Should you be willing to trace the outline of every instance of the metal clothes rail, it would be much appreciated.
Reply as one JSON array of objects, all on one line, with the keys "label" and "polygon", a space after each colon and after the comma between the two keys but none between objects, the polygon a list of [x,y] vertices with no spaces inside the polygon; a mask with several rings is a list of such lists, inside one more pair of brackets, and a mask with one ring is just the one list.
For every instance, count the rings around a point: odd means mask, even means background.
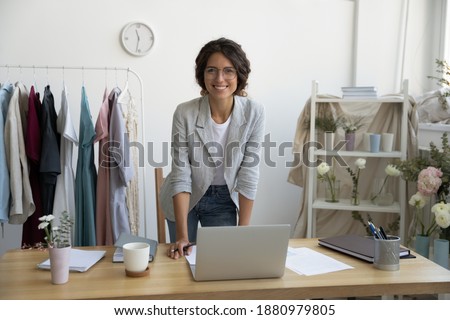
[{"label": "metal clothes rail", "polygon": [[[64,70],[78,70],[82,71],[82,79],[84,84],[84,70],[93,71],[104,71],[127,72],[127,80],[130,73],[134,75],[139,82],[140,90],[140,98],[142,141],[143,145],[145,145],[145,127],[144,123],[145,119],[144,96],[143,83],[142,79],[139,74],[135,71],[129,68],[119,67],[107,67],[73,66],[55,66],[18,65],[0,65],[0,68],[6,68],[9,77],[9,68],[18,69],[34,69],[57,70],[62,70],[64,75]],[[147,231],[147,220],[146,189],[147,191],[146,182],[145,166],[146,165],[142,166],[143,186],[143,193],[144,219],[144,233],[146,237],[148,236]],[[48,78],[48,72],[47,75]]]}]

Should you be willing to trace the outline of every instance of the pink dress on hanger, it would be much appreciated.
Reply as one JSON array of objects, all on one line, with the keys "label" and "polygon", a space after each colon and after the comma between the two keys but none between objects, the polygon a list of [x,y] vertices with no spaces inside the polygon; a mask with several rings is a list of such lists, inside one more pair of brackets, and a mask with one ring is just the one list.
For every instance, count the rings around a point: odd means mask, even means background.
[{"label": "pink dress on hanger", "polygon": [[108,161],[109,156],[109,152],[106,147],[109,140],[109,130],[110,112],[111,108],[108,97],[107,89],[105,88],[102,105],[100,109],[96,123],[95,132],[96,130],[96,138],[94,142],[99,144],[98,160],[99,162],[98,169],[96,213],[96,233],[97,245],[114,245],[113,239],[111,219],[110,208],[110,194],[109,183],[110,177]]}]

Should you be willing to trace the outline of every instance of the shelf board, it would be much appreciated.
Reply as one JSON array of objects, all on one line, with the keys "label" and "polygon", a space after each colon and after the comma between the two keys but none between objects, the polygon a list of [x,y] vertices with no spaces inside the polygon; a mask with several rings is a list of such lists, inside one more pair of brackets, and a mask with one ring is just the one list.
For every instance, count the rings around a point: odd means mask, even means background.
[{"label": "shelf board", "polygon": [[343,150],[339,151],[326,150],[322,149],[319,149],[314,151],[314,155],[325,156],[335,156],[356,157],[379,158],[401,158],[402,156],[401,152],[399,151],[387,152],[383,152],[381,151],[377,153],[374,153],[366,151],[347,151]]},{"label": "shelf board", "polygon": [[346,98],[348,99],[338,98],[316,98],[315,102],[336,103],[401,103],[403,102],[403,98],[399,97],[385,97],[387,98],[379,97],[373,98],[356,98],[352,99]]},{"label": "shelf board", "polygon": [[314,200],[312,208],[315,209],[320,209],[350,211],[355,211],[378,212],[387,212],[400,213],[400,203],[396,202],[389,206],[380,206],[372,204],[369,200],[361,200],[359,205],[350,205],[350,199],[340,199],[340,201],[335,203],[327,202],[323,198],[319,198]]}]

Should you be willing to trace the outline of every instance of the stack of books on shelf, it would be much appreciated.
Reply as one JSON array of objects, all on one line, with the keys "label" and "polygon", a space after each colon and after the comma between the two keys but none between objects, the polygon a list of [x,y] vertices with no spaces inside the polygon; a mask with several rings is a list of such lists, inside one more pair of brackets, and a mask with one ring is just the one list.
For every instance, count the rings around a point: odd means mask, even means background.
[{"label": "stack of books on shelf", "polygon": [[353,87],[342,87],[343,97],[345,99],[352,99],[371,98],[377,98],[377,90],[375,87],[371,86],[357,86]]}]

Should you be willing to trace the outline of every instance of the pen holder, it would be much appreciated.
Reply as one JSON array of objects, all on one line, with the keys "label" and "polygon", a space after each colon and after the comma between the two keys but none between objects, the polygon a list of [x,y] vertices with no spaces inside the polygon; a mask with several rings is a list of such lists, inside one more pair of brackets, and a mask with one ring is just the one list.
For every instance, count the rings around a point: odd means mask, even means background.
[{"label": "pen holder", "polygon": [[394,236],[388,236],[387,239],[382,239],[374,238],[375,243],[374,250],[374,264],[375,268],[383,270],[392,271],[399,270],[399,257],[400,241],[400,237]]}]

